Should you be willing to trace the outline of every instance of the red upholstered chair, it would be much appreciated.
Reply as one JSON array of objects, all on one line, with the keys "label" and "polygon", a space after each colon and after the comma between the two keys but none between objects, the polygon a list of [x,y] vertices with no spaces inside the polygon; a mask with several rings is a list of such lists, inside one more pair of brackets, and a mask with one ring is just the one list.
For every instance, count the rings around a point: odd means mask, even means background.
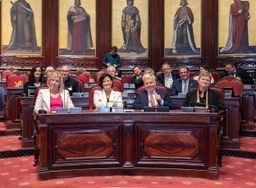
[{"label": "red upholstered chair", "polygon": [[[168,95],[169,97],[170,95],[170,91],[167,87],[160,85],[156,85],[156,89],[159,90],[166,92]],[[146,90],[144,86],[142,86],[138,88],[136,92],[142,92]]]},{"label": "red upholstered chair", "polygon": [[243,88],[243,83],[239,80],[234,77],[230,76],[226,76],[216,83],[217,86],[221,88],[228,87],[233,87],[235,97],[236,96],[242,96]]},{"label": "red upholstered chair", "polygon": [[104,72],[102,69],[101,71],[97,72],[96,75],[96,82],[98,83],[101,76]]},{"label": "red upholstered chair", "polygon": [[82,93],[83,91],[84,93],[84,84],[83,80],[82,80],[78,78],[75,79],[79,82],[79,85]]},{"label": "red upholstered chair", "polygon": [[215,83],[218,82],[220,77],[218,72],[211,72],[213,79]]},{"label": "red upholstered chair", "polygon": [[129,81],[129,76],[122,76],[121,79],[123,83],[128,83]]},{"label": "red upholstered chair", "polygon": [[28,79],[29,78],[25,75],[21,75],[11,74],[7,76],[6,79],[6,87],[9,88],[17,88],[21,86],[19,85],[24,85],[24,84]]},{"label": "red upholstered chair", "polygon": [[90,72],[85,71],[81,73],[89,78],[88,79],[92,78],[91,74],[90,73]]},{"label": "red upholstered chair", "polygon": [[115,86],[119,87],[121,90],[122,93],[124,91],[123,82],[122,81],[117,79],[113,79],[114,85]]},{"label": "red upholstered chair", "polygon": [[195,75],[196,77],[196,73],[194,72],[189,72],[189,76],[192,80]]},{"label": "red upholstered chair", "polygon": [[222,104],[224,104],[224,100],[225,94],[223,89],[219,87],[214,86],[210,86],[210,89],[217,92],[218,93],[220,98],[222,102]]},{"label": "red upholstered chair", "polygon": [[1,73],[1,77],[2,79],[6,79],[7,76],[13,73],[14,72],[10,70],[6,70]]},{"label": "red upholstered chair", "polygon": [[[94,105],[94,92],[97,90],[101,90],[103,89],[99,86],[94,86],[90,88],[89,91],[89,104],[90,110],[92,110],[96,109]],[[119,87],[115,86],[111,89],[115,90],[113,91],[117,91],[121,92],[121,89]]]},{"label": "red upholstered chair", "polygon": [[156,77],[157,79],[158,75],[162,74],[164,72],[160,71],[156,73]]},{"label": "red upholstered chair", "polygon": [[83,84],[88,84],[89,82],[89,77],[85,76],[87,75],[79,74],[81,75],[77,75],[74,77],[81,80],[85,83]]}]

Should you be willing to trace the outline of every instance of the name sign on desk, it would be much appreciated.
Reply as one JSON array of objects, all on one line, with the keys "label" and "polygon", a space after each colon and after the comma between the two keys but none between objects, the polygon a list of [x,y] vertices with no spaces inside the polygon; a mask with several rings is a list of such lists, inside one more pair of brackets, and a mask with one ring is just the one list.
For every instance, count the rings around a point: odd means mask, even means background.
[{"label": "name sign on desk", "polygon": [[102,107],[97,109],[99,113],[100,112],[110,112],[110,107]]},{"label": "name sign on desk", "polygon": [[56,108],[56,113],[59,114],[64,113],[68,113],[68,108]]},{"label": "name sign on desk", "polygon": [[72,107],[74,108],[70,108],[70,113],[81,113],[82,112],[82,108],[80,107]]}]

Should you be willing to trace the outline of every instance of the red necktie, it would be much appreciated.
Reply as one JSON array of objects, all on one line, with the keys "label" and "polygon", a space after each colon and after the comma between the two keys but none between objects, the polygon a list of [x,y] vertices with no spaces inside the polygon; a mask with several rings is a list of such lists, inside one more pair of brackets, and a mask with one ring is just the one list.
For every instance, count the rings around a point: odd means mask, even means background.
[{"label": "red necktie", "polygon": [[152,94],[150,94],[150,102],[152,107],[155,106],[155,102],[154,98]]}]

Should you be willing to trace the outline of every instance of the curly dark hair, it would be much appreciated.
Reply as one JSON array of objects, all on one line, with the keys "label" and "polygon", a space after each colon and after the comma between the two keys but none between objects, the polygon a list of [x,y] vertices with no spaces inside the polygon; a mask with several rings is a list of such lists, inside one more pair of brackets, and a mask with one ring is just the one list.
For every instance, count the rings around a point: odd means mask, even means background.
[{"label": "curly dark hair", "polygon": [[34,73],[38,67],[41,69],[41,74],[39,79],[39,83],[40,81],[42,84],[43,80],[43,70],[41,66],[39,65],[35,65],[31,70],[29,76],[28,82],[35,82],[36,81],[34,77]]},{"label": "curly dark hair", "polygon": [[112,84],[112,88],[114,84],[113,79],[113,78],[110,74],[106,73],[103,73],[100,78],[99,81],[99,85],[102,89],[103,87],[103,80],[107,77],[111,78],[110,79],[113,83]]}]

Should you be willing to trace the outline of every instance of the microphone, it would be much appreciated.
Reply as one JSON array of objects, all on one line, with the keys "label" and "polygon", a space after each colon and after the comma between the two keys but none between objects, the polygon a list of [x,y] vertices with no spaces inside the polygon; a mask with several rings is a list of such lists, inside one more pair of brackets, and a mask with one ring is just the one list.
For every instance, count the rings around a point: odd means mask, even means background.
[{"label": "microphone", "polygon": [[[204,103],[193,101],[190,105],[190,106],[195,107],[206,107],[206,104]],[[214,105],[209,105],[211,104],[208,105],[209,109],[218,109],[218,106]]]},{"label": "microphone", "polygon": [[195,107],[196,106],[201,107],[205,107],[207,105],[204,103],[193,101],[190,105],[190,106]]}]

